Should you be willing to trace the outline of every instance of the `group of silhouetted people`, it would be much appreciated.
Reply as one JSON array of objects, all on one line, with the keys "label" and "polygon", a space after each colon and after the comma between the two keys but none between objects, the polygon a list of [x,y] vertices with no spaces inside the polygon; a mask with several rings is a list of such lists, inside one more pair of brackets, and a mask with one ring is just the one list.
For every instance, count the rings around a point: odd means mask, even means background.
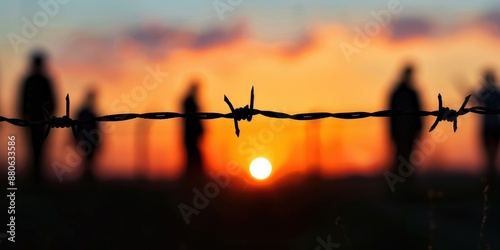
[{"label": "group of silhouetted people", "polygon": [[[30,71],[22,80],[20,114],[22,118],[32,121],[37,121],[47,119],[54,115],[57,104],[56,98],[54,98],[53,83],[46,69],[45,57],[43,53],[34,53],[31,60]],[[97,122],[93,119],[97,117],[95,110],[95,92],[90,90],[83,106],[78,114],[78,120],[87,122],[82,124],[77,127],[76,143],[85,144],[87,149],[83,158],[85,167],[83,178],[90,180],[95,178],[95,171],[92,167],[96,151],[102,139],[94,137],[100,134],[91,132],[99,129]],[[422,121],[421,116],[394,116],[390,118],[390,135],[395,147],[396,164],[399,156],[409,161],[415,141],[420,135],[422,128]],[[203,135],[204,131],[201,121],[195,118],[185,118],[183,126],[184,147],[186,152],[186,174],[191,175],[203,174],[203,161],[200,149],[200,141]],[[408,65],[403,70],[390,98],[390,110],[421,111],[420,99],[414,87],[414,69],[413,65]],[[483,115],[482,120],[481,135],[487,161],[487,175],[491,180],[495,175],[495,166],[500,140],[500,117],[496,115]],[[47,125],[29,126],[32,152],[32,176],[35,183],[42,183],[43,137]],[[489,109],[500,109],[500,93],[496,85],[495,77],[492,71],[486,71],[481,90],[475,95],[475,99],[483,106]],[[199,111],[197,96],[199,85],[198,80],[193,80],[186,96],[182,103],[184,114],[195,113]]]},{"label": "group of silhouetted people", "polygon": [[[42,52],[37,52],[32,55],[30,68],[28,73],[23,79],[21,85],[21,96],[19,113],[23,119],[31,121],[39,121],[49,119],[54,116],[54,112],[57,106],[57,102],[54,96],[53,83],[46,67],[46,55]],[[95,91],[91,90],[87,94],[85,101],[77,116],[77,121],[86,121],[76,127],[76,136],[75,144],[84,150],[78,151],[81,155],[84,171],[81,179],[90,182],[96,179],[94,164],[95,154],[103,138],[98,138],[102,133],[95,131],[100,129],[96,120],[97,115],[95,109]],[[188,175],[198,175],[203,172],[202,167],[203,162],[199,144],[203,134],[203,127],[200,119],[188,118],[184,120],[183,132],[184,144],[187,156],[186,171]],[[43,185],[43,176],[42,165],[44,161],[44,134],[48,125],[35,125],[29,127],[29,141],[32,150],[31,175],[32,182],[36,185]],[[199,109],[197,101],[197,95],[199,83],[194,79],[185,99],[182,104],[184,113],[196,113]]]},{"label": "group of silhouetted people", "polygon": [[[410,155],[413,150],[415,140],[419,137],[422,127],[422,120],[420,116],[415,116],[407,115],[405,116],[393,116],[390,120],[390,130],[391,138],[395,147],[395,163],[393,169],[396,173],[396,167],[398,163],[400,155],[406,160],[410,162]],[[395,110],[416,111],[421,110],[420,100],[417,92],[414,87],[414,68],[411,64],[403,69],[401,77],[390,97],[390,109]],[[485,153],[486,151],[487,167],[486,176],[491,180],[495,179],[495,169],[500,139],[500,116],[496,115],[482,115],[481,138]],[[474,97],[477,102],[484,107],[488,109],[500,109],[500,91],[496,85],[494,73],[490,70],[486,70],[481,88]]]},{"label": "group of silhouetted people", "polygon": [[[22,118],[31,121],[38,121],[50,119],[54,114],[57,104],[56,98],[54,98],[53,82],[46,69],[46,55],[42,52],[37,52],[32,55],[30,68],[28,73],[22,81],[21,87],[20,113]],[[93,131],[98,129],[97,122],[87,122],[76,127],[76,143],[82,143],[86,150],[81,156],[84,163],[84,170],[83,179],[90,180],[94,178],[94,171],[92,168],[92,161],[98,146],[96,142],[102,138],[95,138],[95,135],[100,134]],[[43,174],[42,165],[44,161],[44,135],[48,125],[34,125],[29,127],[29,133],[32,152],[32,161],[31,178],[33,183],[38,186],[43,185]],[[94,92],[90,91],[87,97],[86,103],[78,113],[78,120],[91,120],[96,117],[94,109]]]}]

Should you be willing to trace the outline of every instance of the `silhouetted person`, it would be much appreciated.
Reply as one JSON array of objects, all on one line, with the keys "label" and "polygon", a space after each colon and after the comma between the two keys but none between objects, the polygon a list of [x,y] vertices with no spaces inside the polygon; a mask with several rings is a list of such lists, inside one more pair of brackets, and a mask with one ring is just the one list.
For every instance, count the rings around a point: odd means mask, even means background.
[{"label": "silhouetted person", "polygon": [[[497,115],[484,115],[482,118],[482,123],[481,127],[482,133],[482,141],[487,157],[487,177],[493,180],[495,176],[495,167],[500,139],[500,117]],[[500,109],[500,93],[496,85],[496,80],[493,71],[486,71],[484,78],[484,83],[482,88],[476,96],[481,105],[489,109]]]},{"label": "silhouetted person", "polygon": [[[30,68],[30,72],[22,80],[20,113],[23,118],[32,121],[44,120],[44,109],[50,117],[52,116],[56,106],[52,86],[53,84],[46,71],[45,64],[45,58],[44,54],[37,52],[32,55]],[[32,177],[35,184],[42,184],[42,165],[43,159],[42,144],[42,137],[47,126],[30,126],[30,134],[31,138],[30,143],[32,148],[33,162]]]},{"label": "silhouetted person", "polygon": [[[390,118],[390,128],[391,138],[395,146],[396,152],[393,173],[398,175],[398,166],[401,160],[397,157],[403,157],[406,161],[410,162],[410,155],[413,149],[414,142],[417,138],[422,128],[422,122],[420,116],[395,116]],[[418,95],[413,86],[413,67],[409,64],[403,71],[400,79],[392,93],[390,101],[390,109],[393,110],[408,110],[406,111],[420,110],[420,103]]]},{"label": "silhouetted person", "polygon": [[[199,146],[199,141],[203,134],[203,127],[201,121],[198,119],[194,119],[186,118],[183,125],[184,141],[184,145],[186,150],[187,158],[186,174],[195,176],[203,173],[202,159]],[[198,82],[193,82],[187,95],[183,102],[183,113],[193,113],[198,112],[197,96],[198,86]]]},{"label": "silhouetted person", "polygon": [[[84,173],[82,179],[88,182],[94,181],[95,177],[94,162],[94,158],[96,150],[99,146],[102,141],[102,133],[99,129],[97,121],[93,121],[91,122],[87,122],[77,126],[77,146],[81,151],[83,158]],[[77,119],[82,121],[91,120],[95,119],[97,116],[95,112],[95,93],[93,90],[88,92],[85,103],[81,109],[78,113]]]}]

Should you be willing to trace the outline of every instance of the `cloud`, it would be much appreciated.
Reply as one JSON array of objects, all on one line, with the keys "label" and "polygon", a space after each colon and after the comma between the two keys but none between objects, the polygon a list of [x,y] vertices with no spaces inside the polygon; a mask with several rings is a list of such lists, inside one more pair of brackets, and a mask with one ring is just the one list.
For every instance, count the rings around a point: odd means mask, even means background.
[{"label": "cloud", "polygon": [[399,40],[417,37],[430,37],[435,36],[437,32],[437,28],[435,24],[430,20],[425,18],[419,17],[405,17],[392,20],[388,26],[390,38],[397,40]]},{"label": "cloud", "polygon": [[242,23],[230,29],[218,28],[213,29],[205,32],[201,32],[201,33],[194,37],[192,47],[200,49],[213,46],[229,43],[244,37],[246,33],[246,26]]},{"label": "cloud", "polygon": [[[179,49],[200,50],[226,45],[244,39],[251,39],[248,22],[242,20],[197,30],[184,26],[166,24],[158,22],[132,26],[119,31],[110,32],[103,34],[79,32],[60,50],[58,61],[67,66],[102,66],[117,69],[122,62],[139,59],[150,60],[163,60],[168,57],[171,52]],[[475,18],[465,21],[460,17],[443,22],[428,16],[398,16],[391,20],[387,27],[387,37],[395,41],[405,40],[419,37],[430,38],[437,38],[455,34],[470,30],[484,30],[494,37],[500,36],[500,10],[494,10],[484,13],[479,13]],[[302,31],[288,39],[283,44],[280,40],[281,52],[289,56],[299,55],[313,45],[317,39],[311,31],[299,29]]]},{"label": "cloud", "polygon": [[116,62],[116,57],[109,56],[112,49],[112,45],[111,41],[106,39],[89,36],[82,36],[73,39],[62,49],[58,59],[61,60],[65,64],[90,64],[88,65],[97,64],[108,64]]},{"label": "cloud", "polygon": [[213,27],[206,30],[198,31],[193,31],[185,28],[156,24],[148,25],[144,27],[135,27],[125,32],[123,36],[128,38],[138,45],[146,49],[156,51],[160,50],[166,53],[173,49],[181,48],[202,49],[210,47],[218,46],[233,42],[246,36],[246,25],[242,22],[238,22],[233,25],[228,27]]},{"label": "cloud", "polygon": [[492,35],[499,36],[500,36],[500,10],[495,10],[497,11],[490,11],[483,14],[478,18],[478,23],[489,31],[490,31]]},{"label": "cloud", "polygon": [[471,30],[482,30],[486,32],[486,34],[495,38],[500,36],[500,9],[494,9],[489,11],[478,13],[475,17],[468,19],[461,16],[456,16],[455,18],[445,21],[437,22],[435,19],[422,16],[414,17],[404,17],[392,20],[388,25],[389,35],[391,39],[400,40],[418,37],[436,38],[468,31]]},{"label": "cloud", "polygon": [[245,24],[240,22],[228,27],[213,27],[209,29],[201,31],[195,31],[181,27],[177,27],[161,24],[151,24],[140,26],[135,26],[113,34],[104,35],[92,34],[78,34],[68,43],[62,51],[60,58],[64,64],[74,65],[117,64],[124,58],[137,57],[146,57],[150,59],[161,59],[166,57],[172,51],[178,49],[205,49],[210,47],[221,46],[245,37],[246,33],[246,28]]}]

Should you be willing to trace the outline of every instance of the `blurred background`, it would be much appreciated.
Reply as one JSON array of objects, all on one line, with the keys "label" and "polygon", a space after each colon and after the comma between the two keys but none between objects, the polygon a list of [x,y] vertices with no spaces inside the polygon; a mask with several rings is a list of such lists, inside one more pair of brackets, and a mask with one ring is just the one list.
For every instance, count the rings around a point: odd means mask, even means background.
[{"label": "blurred background", "polygon": [[[233,1],[185,1],[181,3],[153,1],[123,3],[119,1],[98,2],[86,1],[48,2],[17,1],[2,3],[0,53],[1,114],[8,117],[16,117],[21,78],[29,66],[28,59],[33,49],[43,48],[48,53],[48,63],[54,83],[55,99],[59,102],[54,114],[64,115],[64,96],[70,95],[73,117],[89,88],[96,89],[96,110],[101,114],[159,111],[181,111],[180,102],[193,75],[201,77],[200,111],[229,112],[222,96],[227,95],[236,107],[248,104],[250,87],[256,86],[255,108],[295,113],[317,111],[373,111],[387,108],[390,92],[405,62],[412,61],[415,67],[416,88],[420,93],[424,110],[434,110],[437,106],[437,94],[442,93],[447,106],[458,108],[464,97],[478,87],[485,69],[500,70],[496,53],[499,48],[500,6],[493,1],[372,1],[368,3],[313,1]],[[390,159],[386,119],[369,119],[350,121],[329,119],[316,122],[320,135],[316,141],[306,122],[289,122],[256,150],[258,155],[271,158],[276,173],[291,171],[308,171],[308,166],[317,165],[325,176],[367,175],[380,174]],[[203,138],[202,148],[209,169],[222,169],[227,162],[234,161],[246,167],[252,159],[250,140],[271,127],[269,118],[256,117],[251,124],[241,123],[241,138],[234,137],[231,120],[216,120],[204,122],[207,132]],[[448,137],[422,165],[422,170],[435,163],[445,170],[475,173],[481,169],[482,157],[477,140],[478,117],[470,114],[461,121],[458,134],[442,125]],[[182,171],[183,160],[180,133],[180,120],[151,121],[149,132],[145,135],[150,150],[146,160],[148,177],[177,178]],[[142,121],[132,120],[111,125],[96,159],[100,178],[126,178],[135,176],[136,149],[135,128]],[[64,162],[67,147],[71,147],[69,130],[54,129],[47,140],[50,150],[47,161]],[[3,123],[0,138],[10,134],[22,135],[16,127]],[[388,10],[392,3],[395,11],[388,17],[376,13]],[[311,144],[319,144],[320,152],[313,154]],[[18,158],[20,168],[26,163],[26,158]],[[424,129],[430,126],[432,119],[425,119]],[[21,156],[27,151],[19,150]]]},{"label": "blurred background", "polygon": [[[235,137],[233,120],[227,119],[204,120],[200,125],[179,119],[161,120],[133,120],[99,124],[99,144],[92,156],[83,155],[70,129],[52,129],[44,144],[42,176],[57,187],[41,196],[29,192],[20,204],[21,218],[31,218],[19,224],[21,234],[49,248],[53,246],[110,247],[116,244],[125,248],[159,243],[178,249],[198,249],[208,246],[224,249],[312,249],[330,234],[346,248],[350,245],[347,234],[360,249],[407,249],[432,245],[432,236],[445,249],[469,249],[477,246],[483,201],[483,185],[479,180],[486,169],[486,155],[481,139],[482,116],[469,114],[460,118],[457,133],[453,132],[452,124],[443,122],[431,133],[427,132],[435,118],[423,117],[421,134],[414,148],[421,154],[412,160],[418,177],[436,173],[465,178],[427,180],[429,185],[418,192],[421,196],[416,204],[394,199],[385,173],[394,163],[396,149],[391,140],[389,118],[371,118],[352,120],[328,119],[313,121],[277,120],[255,115],[251,123],[240,121],[240,137]],[[421,110],[437,110],[437,94],[442,93],[444,105],[457,110],[466,96],[484,89],[485,72],[500,73],[500,3],[492,0],[467,1],[425,0],[344,1],[304,0],[233,0],[135,1],[24,0],[0,2],[0,115],[11,118],[22,118],[23,82],[36,63],[32,56],[34,51],[44,51],[46,64],[44,70],[52,83],[54,116],[65,115],[65,97],[69,93],[72,119],[120,113],[171,112],[231,112],[224,100],[225,94],[236,108],[249,104],[251,87],[255,88],[255,108],[289,113],[369,111],[389,109],[392,92],[405,74],[406,65],[413,65],[411,83],[419,97]],[[202,189],[206,182],[191,182],[182,180],[187,166],[202,163],[205,172],[231,173],[231,184],[200,215],[192,216],[195,224],[186,224],[179,203],[193,205],[193,186]],[[27,178],[33,161],[28,130],[3,122],[0,126],[0,144],[7,145],[7,135],[16,135],[17,178]],[[249,165],[257,157],[267,158],[272,165],[270,176],[262,182],[251,177]],[[84,176],[90,165],[93,177],[102,183],[83,191],[70,185]],[[445,216],[433,220],[434,198],[443,196],[432,188],[443,190],[448,200],[437,213]],[[138,179],[161,185],[115,186],[98,186]],[[190,126],[199,129],[198,135],[189,140],[183,131]],[[488,228],[491,242],[498,243],[497,228]],[[493,226],[500,221],[497,213],[489,217]],[[346,228],[334,220],[339,216],[346,220]],[[6,162],[7,154],[1,153],[0,162]],[[467,243],[455,242],[455,238],[468,239]],[[432,228],[432,222],[440,226],[435,233]],[[300,179],[310,175],[317,179]]]}]

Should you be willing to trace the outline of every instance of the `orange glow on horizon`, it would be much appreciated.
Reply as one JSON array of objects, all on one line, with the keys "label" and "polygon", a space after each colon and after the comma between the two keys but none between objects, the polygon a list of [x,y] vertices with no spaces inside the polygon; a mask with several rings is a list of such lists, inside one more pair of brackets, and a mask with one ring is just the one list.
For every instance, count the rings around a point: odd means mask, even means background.
[{"label": "orange glow on horizon", "polygon": [[[311,42],[298,48],[293,54],[282,47],[263,44],[242,37],[225,45],[198,49],[178,49],[163,58],[134,57],[141,48],[127,40],[118,49],[120,62],[113,64],[76,65],[53,61],[53,72],[57,81],[57,95],[62,105],[65,93],[70,93],[73,111],[77,110],[87,86],[92,83],[99,88],[98,114],[159,111],[180,111],[179,104],[192,74],[202,74],[205,80],[201,86],[200,111],[230,112],[222,97],[226,94],[236,108],[248,104],[250,87],[255,86],[255,108],[293,113],[317,111],[371,111],[385,109],[389,91],[398,76],[402,61],[410,56],[414,59],[417,67],[417,84],[425,110],[435,109],[437,105],[436,93],[445,93],[444,101],[451,107],[463,100],[463,93],[457,93],[453,83],[455,74],[461,74],[469,86],[474,87],[484,67],[493,65],[500,72],[500,62],[496,55],[500,53],[499,42],[482,33],[468,31],[448,37],[434,39],[416,38],[405,41],[393,41],[383,35],[376,37],[358,54],[352,54],[352,63],[348,62],[338,46],[340,42],[352,42],[353,38],[348,29],[337,26],[316,28],[311,34]],[[273,174],[299,171],[306,172],[311,170],[311,166],[320,165],[318,171],[326,175],[373,174],[381,171],[390,159],[390,146],[385,119],[342,120],[330,119],[317,121],[314,128],[302,121],[276,120],[255,116],[251,123],[240,121],[241,136],[236,138],[232,121],[228,119],[202,121],[205,127],[202,149],[207,170],[223,171],[229,162],[236,162],[240,166],[248,166],[257,155],[272,155]],[[106,134],[97,161],[103,176],[132,175],[138,171],[146,171],[151,177],[159,173],[171,177],[181,175],[184,162],[180,119],[150,122],[148,133],[141,136],[148,139],[150,150],[147,155],[137,155],[137,128],[143,126],[136,120],[106,125],[113,128]],[[450,138],[435,150],[441,157],[429,156],[429,165],[436,159],[449,164],[461,163],[478,166],[481,158],[480,152],[472,150],[478,142],[475,138],[477,127],[476,117],[468,115],[460,125],[459,133],[449,134],[447,123],[442,126]],[[65,162],[67,147],[73,147],[68,132],[55,133],[51,131],[51,161]],[[17,84],[8,84],[2,90],[4,107],[15,103],[12,93],[17,93]],[[143,84],[150,71],[167,72],[150,91]],[[15,83],[23,69],[22,63],[15,61],[13,68],[3,77],[6,82]],[[12,109],[2,109],[2,116],[17,117]],[[149,165],[142,170],[136,168],[141,159]],[[6,124],[10,133],[21,133],[19,129]],[[65,109],[61,104],[55,114],[63,115]],[[122,96],[137,97],[128,104]],[[0,135],[6,135],[6,129],[1,129]],[[456,145],[470,145],[464,149]],[[425,120],[426,126],[433,121]],[[319,145],[316,151],[312,145]],[[469,58],[479,58],[473,62]],[[429,135],[424,132],[423,139]]]}]

